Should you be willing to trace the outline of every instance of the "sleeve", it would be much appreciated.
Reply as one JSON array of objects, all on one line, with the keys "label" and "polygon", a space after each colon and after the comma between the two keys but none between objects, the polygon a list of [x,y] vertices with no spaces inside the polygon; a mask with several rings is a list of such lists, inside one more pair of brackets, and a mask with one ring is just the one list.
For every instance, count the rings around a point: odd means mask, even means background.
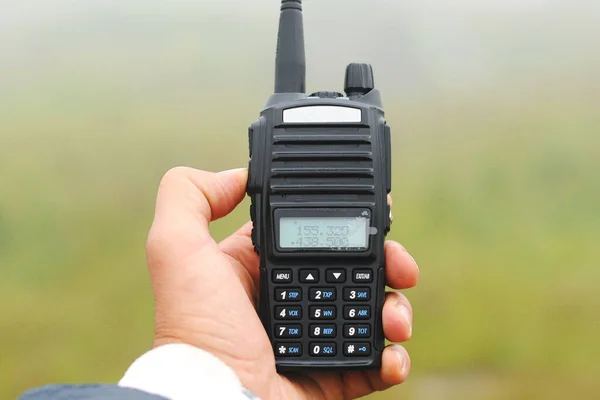
[{"label": "sleeve", "polygon": [[138,390],[111,385],[97,384],[91,384],[87,385],[51,385],[29,390],[17,400],[169,400],[165,398]]},{"label": "sleeve", "polygon": [[203,350],[184,344],[169,344],[151,350],[140,357],[131,365],[119,383],[119,386],[139,390],[173,400],[225,399],[238,400],[258,399],[253,395],[245,390],[233,370],[215,356]]}]

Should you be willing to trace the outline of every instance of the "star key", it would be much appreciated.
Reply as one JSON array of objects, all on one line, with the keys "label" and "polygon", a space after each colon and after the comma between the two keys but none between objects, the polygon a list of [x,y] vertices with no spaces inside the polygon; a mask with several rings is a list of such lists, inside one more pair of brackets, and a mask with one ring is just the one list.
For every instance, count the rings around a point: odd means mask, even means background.
[{"label": "star key", "polygon": [[274,347],[274,352],[277,357],[286,357],[284,358],[293,357],[300,357],[302,354],[302,345],[299,343],[276,343]]}]

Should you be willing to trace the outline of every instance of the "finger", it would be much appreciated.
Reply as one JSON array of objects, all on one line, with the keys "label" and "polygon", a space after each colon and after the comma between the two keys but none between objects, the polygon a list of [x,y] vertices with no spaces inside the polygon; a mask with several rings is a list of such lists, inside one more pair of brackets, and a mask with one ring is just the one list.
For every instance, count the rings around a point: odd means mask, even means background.
[{"label": "finger", "polygon": [[395,289],[406,289],[416,286],[419,278],[419,269],[417,264],[413,257],[407,252],[405,248],[398,243],[393,241],[388,241],[385,243],[386,273],[387,285]]},{"label": "finger", "polygon": [[401,345],[392,345],[385,348],[382,357],[382,365],[381,370],[377,371],[359,372],[350,372],[343,374],[344,398],[357,398],[365,396],[377,391],[384,391],[395,385],[399,384],[405,381],[410,371],[410,359],[406,350]]},{"label": "finger", "polygon": [[177,167],[167,172],[160,183],[156,205],[155,216],[148,241],[149,250],[155,250],[154,246],[164,249],[172,248],[170,252],[174,254],[185,255],[188,251],[197,250],[209,242],[214,242],[208,229],[208,225],[212,220],[217,219],[227,214],[241,202],[244,196],[247,174],[246,170],[235,170],[222,173],[213,173],[182,167]]},{"label": "finger", "polygon": [[[218,251],[216,243],[212,238],[208,226],[210,221],[222,217],[231,211],[244,197],[247,175],[246,170],[236,170],[219,173],[213,173],[182,167],[178,167],[169,171],[163,178],[159,188],[154,219],[147,242],[147,257],[152,277],[160,276],[157,280],[171,281],[176,276],[186,280],[189,273],[193,275],[197,272],[190,261],[203,259],[202,265],[210,265],[217,253],[208,251],[207,245]],[[176,266],[180,269],[176,274],[171,269]],[[167,273],[168,277],[161,279]]]},{"label": "finger", "polygon": [[232,211],[244,198],[247,178],[247,173],[246,169],[226,171],[221,173],[214,173],[183,167],[176,167],[167,172],[160,183],[155,212],[155,222],[164,222],[173,225],[187,221],[205,226],[210,222],[226,215]]},{"label": "finger", "polygon": [[408,352],[401,345],[390,345],[384,349],[382,360],[382,368],[380,372],[379,378],[383,384],[386,384],[391,386],[403,383],[407,378],[409,374],[411,366],[411,361]]},{"label": "finger", "polygon": [[383,309],[383,328],[386,339],[392,342],[403,342],[408,340],[412,337],[413,314],[411,305],[407,298],[403,295],[399,293],[387,293]]},{"label": "finger", "polygon": [[252,223],[249,222],[244,225],[236,232],[222,241],[219,245],[221,251],[229,256],[242,266],[250,275],[256,286],[259,280],[259,258],[254,249],[254,247],[251,239]]},{"label": "finger", "polygon": [[387,197],[387,202],[391,209],[392,206],[393,208],[393,199],[391,194],[388,194]]}]

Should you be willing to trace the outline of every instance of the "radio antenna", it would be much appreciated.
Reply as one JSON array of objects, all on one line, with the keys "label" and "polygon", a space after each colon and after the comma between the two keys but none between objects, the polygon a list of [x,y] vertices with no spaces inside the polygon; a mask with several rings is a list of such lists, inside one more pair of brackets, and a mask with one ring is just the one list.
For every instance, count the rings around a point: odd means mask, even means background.
[{"label": "radio antenna", "polygon": [[306,69],[302,7],[302,0],[282,0],[281,7],[280,21],[277,46],[275,76],[275,93],[305,93],[306,79]]}]

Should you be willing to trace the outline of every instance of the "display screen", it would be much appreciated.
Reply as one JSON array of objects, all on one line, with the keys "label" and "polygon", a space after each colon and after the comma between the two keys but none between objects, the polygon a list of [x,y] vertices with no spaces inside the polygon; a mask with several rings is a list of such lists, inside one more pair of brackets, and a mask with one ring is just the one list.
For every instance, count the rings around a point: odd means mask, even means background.
[{"label": "display screen", "polygon": [[279,248],[285,249],[366,249],[368,245],[369,223],[369,218],[359,217],[313,217],[309,218],[285,217],[280,218],[279,241]]}]

